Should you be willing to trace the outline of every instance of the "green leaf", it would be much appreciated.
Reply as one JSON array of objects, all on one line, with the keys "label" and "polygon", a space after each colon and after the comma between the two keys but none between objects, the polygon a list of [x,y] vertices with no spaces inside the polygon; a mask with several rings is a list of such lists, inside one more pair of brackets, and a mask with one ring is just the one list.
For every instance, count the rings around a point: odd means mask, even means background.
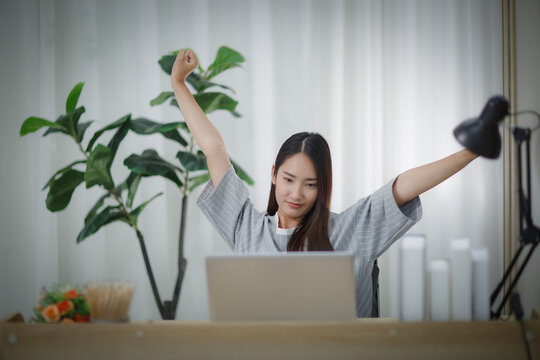
[{"label": "green leaf", "polygon": [[146,201],[140,205],[130,213],[130,215],[134,222],[137,223],[138,217],[144,208],[152,201],[163,194],[162,192],[161,192],[157,194],[150,199]]},{"label": "green leaf", "polygon": [[42,118],[34,117],[28,117],[23,123],[20,130],[20,136],[23,136],[29,133],[34,132],[45,126],[57,129],[57,130],[62,131],[67,133],[68,129],[57,123]]},{"label": "green leaf", "polygon": [[69,203],[74,190],[79,185],[84,181],[84,173],[73,169],[69,169],[63,173],[61,177],[52,181],[46,201],[47,208],[52,212],[56,212],[64,209]]},{"label": "green leaf", "polygon": [[[235,91],[231,88],[224,85],[219,84],[207,81],[208,80],[203,80],[200,75],[195,73],[191,73],[189,77],[186,79],[188,83],[190,83],[197,92],[200,93],[204,92],[207,89],[216,86],[220,87],[224,89],[229,90],[233,93],[235,93]],[[164,101],[167,100],[166,98]]]},{"label": "green leaf", "polygon": [[[198,104],[202,108],[203,112],[207,114],[217,110],[226,110],[230,112],[235,117],[241,117],[241,115],[235,111],[238,102],[234,100],[225,94],[217,92],[206,92],[193,95]],[[171,105],[178,107],[176,99],[171,99]]]},{"label": "green leaf", "polygon": [[79,160],[70,164],[56,172],[49,180],[42,189],[42,191],[49,187],[56,178],[57,176],[62,174],[69,170],[75,165],[79,164],[86,163],[86,160]]},{"label": "green leaf", "polygon": [[232,164],[234,168],[236,173],[240,178],[242,180],[248,184],[252,186],[254,185],[254,182],[252,178],[235,162],[231,159],[230,158],[231,164]]},{"label": "green leaf", "polygon": [[201,153],[194,154],[190,152],[179,151],[176,156],[179,160],[184,168],[189,171],[208,170],[206,159],[206,157]]},{"label": "green leaf", "polygon": [[161,158],[155,150],[150,149],[145,151],[140,155],[133,154],[124,160],[124,165],[128,167],[133,173],[144,176],[162,176],[174,182],[179,188],[182,187],[182,183],[176,174],[176,171],[183,171],[182,170]]},{"label": "green leaf", "polygon": [[187,146],[188,143],[186,141],[180,134],[176,129],[182,126],[182,124],[178,122],[168,123],[164,124],[155,122],[145,118],[138,118],[131,121],[130,126],[131,130],[140,135],[147,135],[151,134],[160,133],[165,137],[175,141],[179,143],[183,146]]},{"label": "green leaf", "polygon": [[236,67],[241,67],[240,63],[244,62],[245,60],[241,54],[234,50],[225,46],[221,46],[218,50],[214,63],[208,67],[209,75],[205,78],[208,80],[228,69]]},{"label": "green leaf", "polygon": [[186,122],[180,122],[178,127],[182,129],[187,132],[190,132],[189,127],[188,127]]},{"label": "green leaf", "polygon": [[79,123],[77,127],[77,134],[79,143],[81,143],[84,137],[84,135],[87,129],[91,124],[94,121],[89,121],[87,122]]},{"label": "green leaf", "polygon": [[194,97],[201,108],[206,114],[210,113],[216,110],[226,110],[231,112],[235,117],[239,117],[235,110],[238,102],[234,100],[225,94],[217,92],[206,92],[208,93],[196,94],[195,93]]},{"label": "green leaf", "polygon": [[110,171],[113,155],[111,149],[100,144],[99,143],[89,156],[87,162],[87,166],[85,174],[86,187],[89,188],[95,185],[103,185],[107,189],[112,189],[114,186]]},{"label": "green leaf", "polygon": [[103,226],[115,221],[121,221],[125,222],[129,224],[129,220],[127,216],[120,210],[120,206],[108,206],[102,211],[91,218],[86,222],[84,227],[78,235],[76,242],[79,243],[89,236],[93,234],[99,230]]},{"label": "green leaf", "polygon": [[66,101],[66,113],[73,111],[76,107],[81,92],[84,85],[84,82],[80,82],[72,89]]},{"label": "green leaf", "polygon": [[[97,213],[97,212],[104,204],[105,199],[106,199],[112,195],[111,191],[106,191],[104,195],[100,197],[93,207],[92,208],[88,213],[84,220],[85,224],[93,218]],[[123,182],[123,183],[117,186],[113,191],[114,194],[120,197],[124,186],[125,186],[126,182]]]},{"label": "green leaf", "polygon": [[111,196],[111,192],[106,192],[103,196],[102,195],[90,210],[84,220],[84,223],[87,224],[90,220],[96,216],[97,212],[104,204],[105,199]]},{"label": "green leaf", "polygon": [[87,147],[86,151],[89,152],[91,151],[94,144],[97,140],[104,132],[117,128],[121,126],[125,123],[130,121],[131,119],[131,114],[127,114],[118,120],[106,126],[95,133],[92,138]]},{"label": "green leaf", "polygon": [[133,201],[134,198],[140,182],[142,175],[136,175],[134,173],[130,173],[134,175],[135,175],[132,181],[128,184],[128,196],[126,204],[127,207],[130,208],[132,207]]},{"label": "green leaf", "polygon": [[110,148],[112,153],[112,158],[113,160],[115,156],[120,143],[124,138],[128,132],[130,128],[130,122],[126,121],[116,132],[114,136],[113,136],[108,145],[108,148]]},{"label": "green leaf", "polygon": [[169,75],[171,75],[173,66],[176,58],[177,56],[178,51],[174,52],[172,53],[174,54],[169,55],[165,55],[161,57],[161,58],[158,62],[160,65],[163,71]]},{"label": "green leaf", "polygon": [[82,114],[85,112],[85,108],[81,106],[81,107],[71,111],[64,115],[62,115],[55,121],[60,125],[68,131],[66,131],[56,128],[50,128],[45,132],[43,136],[45,136],[51,133],[60,132],[66,133],[74,138],[74,139],[78,139],[77,130],[78,126],[78,122]]},{"label": "green leaf", "polygon": [[153,106],[162,104],[170,98],[175,96],[174,93],[175,92],[161,92],[158,96],[150,101],[150,105]]},{"label": "green leaf", "polygon": [[189,191],[191,192],[192,191],[196,188],[202,184],[206,183],[211,177],[209,173],[207,171],[207,173],[193,177],[189,179],[190,183]]}]

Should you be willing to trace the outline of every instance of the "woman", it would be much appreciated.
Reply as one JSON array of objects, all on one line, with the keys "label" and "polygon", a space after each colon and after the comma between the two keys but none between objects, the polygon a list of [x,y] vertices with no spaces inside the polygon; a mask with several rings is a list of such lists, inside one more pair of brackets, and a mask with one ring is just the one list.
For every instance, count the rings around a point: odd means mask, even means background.
[{"label": "woman", "polygon": [[477,156],[467,150],[463,150],[439,161],[404,172],[371,195],[358,201],[348,209],[339,214],[329,213],[332,182],[332,173],[330,153],[327,143],[320,135],[312,133],[298,133],[287,139],[280,149],[272,169],[272,182],[267,212],[263,213],[254,209],[246,187],[236,175],[231,165],[222,137],[197,104],[185,83],[186,77],[199,65],[192,50],[180,50],[174,64],[171,76],[171,84],[181,111],[192,134],[206,157],[211,179],[199,197],[198,204],[223,238],[235,252],[306,251],[328,250],[347,251],[353,252],[356,289],[356,308],[358,317],[370,317],[373,313],[373,287],[371,273],[375,260],[422,217],[419,195],[437,185],[462,169]]}]

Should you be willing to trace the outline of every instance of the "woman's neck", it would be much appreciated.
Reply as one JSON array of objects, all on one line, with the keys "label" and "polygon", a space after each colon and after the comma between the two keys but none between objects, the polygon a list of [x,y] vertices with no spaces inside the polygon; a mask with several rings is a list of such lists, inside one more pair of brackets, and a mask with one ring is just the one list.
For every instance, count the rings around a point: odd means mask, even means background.
[{"label": "woman's neck", "polygon": [[297,227],[300,223],[300,221],[299,220],[288,217],[284,214],[281,213],[278,208],[277,214],[278,222],[278,227],[284,229],[288,229]]}]

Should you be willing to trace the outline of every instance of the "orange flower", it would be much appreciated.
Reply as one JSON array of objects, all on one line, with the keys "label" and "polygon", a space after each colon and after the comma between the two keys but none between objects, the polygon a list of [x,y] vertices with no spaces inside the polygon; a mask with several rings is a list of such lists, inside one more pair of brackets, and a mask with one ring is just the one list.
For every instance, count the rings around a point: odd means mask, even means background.
[{"label": "orange flower", "polygon": [[74,323],[74,320],[71,318],[66,318],[68,317],[64,318],[63,318],[61,322],[62,323]]},{"label": "orange flower", "polygon": [[57,306],[59,313],[61,316],[65,314],[74,308],[74,305],[72,301],[70,300],[65,300],[57,303]]},{"label": "orange flower", "polygon": [[76,289],[74,288],[65,293],[65,297],[66,299],[70,299],[78,297],[79,295]]},{"label": "orange flower", "polygon": [[41,301],[42,300],[46,297],[45,296],[41,296],[37,303],[36,308],[38,311],[42,310]]},{"label": "orange flower", "polygon": [[74,318],[76,323],[85,322],[90,322],[90,320],[89,316],[85,315],[75,314]]},{"label": "orange flower", "polygon": [[51,323],[55,323],[59,321],[60,317],[59,311],[57,306],[53,304],[46,306],[41,312],[41,313],[47,322]]}]

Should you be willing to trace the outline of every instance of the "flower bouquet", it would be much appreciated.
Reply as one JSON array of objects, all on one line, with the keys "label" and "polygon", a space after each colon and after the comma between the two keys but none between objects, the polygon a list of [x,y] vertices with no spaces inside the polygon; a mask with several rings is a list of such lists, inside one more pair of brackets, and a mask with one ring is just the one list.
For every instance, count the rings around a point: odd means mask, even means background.
[{"label": "flower bouquet", "polygon": [[41,291],[41,296],[34,310],[34,315],[30,320],[38,323],[78,323],[90,321],[89,310],[86,299],[79,290],[73,287],[61,285],[54,283],[49,289],[43,287]]}]

